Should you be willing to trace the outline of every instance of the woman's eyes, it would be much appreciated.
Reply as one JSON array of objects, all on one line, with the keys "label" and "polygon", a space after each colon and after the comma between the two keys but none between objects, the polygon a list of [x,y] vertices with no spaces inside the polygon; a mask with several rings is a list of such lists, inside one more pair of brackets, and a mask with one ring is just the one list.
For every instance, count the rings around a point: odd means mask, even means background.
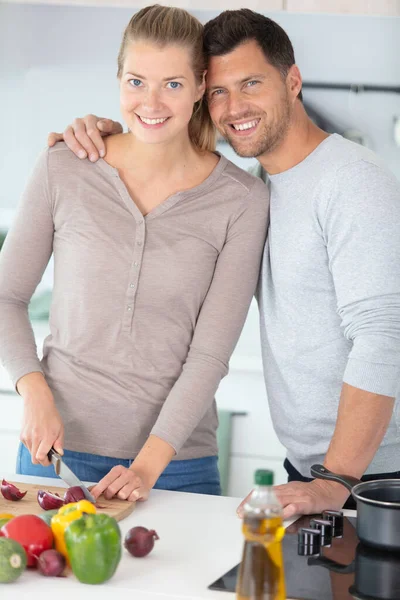
[{"label": "woman's eyes", "polygon": [[[177,89],[182,86],[182,84],[178,82],[172,81],[170,82],[168,82],[167,87],[170,86],[169,89]],[[142,81],[134,78],[135,79],[130,79],[128,82],[134,87],[141,87],[142,85]]]},{"label": "woman's eyes", "polygon": [[170,83],[169,81],[167,85],[171,86],[171,89],[177,89],[182,86],[181,85],[180,83],[175,81],[171,81]]}]

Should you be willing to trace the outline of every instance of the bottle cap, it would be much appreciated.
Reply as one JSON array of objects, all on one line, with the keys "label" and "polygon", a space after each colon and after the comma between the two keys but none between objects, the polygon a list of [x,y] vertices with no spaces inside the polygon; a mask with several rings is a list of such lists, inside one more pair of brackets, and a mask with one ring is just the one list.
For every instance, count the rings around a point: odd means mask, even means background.
[{"label": "bottle cap", "polygon": [[257,469],[259,470],[256,470],[254,480],[256,485],[265,486],[272,486],[274,482],[274,475],[273,471],[261,469]]}]

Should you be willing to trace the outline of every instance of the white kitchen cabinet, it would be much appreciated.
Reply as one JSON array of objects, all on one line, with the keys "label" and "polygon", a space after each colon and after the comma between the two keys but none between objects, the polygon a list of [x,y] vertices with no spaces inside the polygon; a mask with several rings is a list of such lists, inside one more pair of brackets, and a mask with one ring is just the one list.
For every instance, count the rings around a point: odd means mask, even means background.
[{"label": "white kitchen cabinet", "polygon": [[231,411],[233,415],[231,421],[231,443],[229,467],[228,496],[245,496],[251,484],[254,472],[257,468],[265,468],[272,469],[275,473],[277,483],[283,483],[287,480],[283,465],[285,454],[285,449],[279,441],[273,429],[271,419],[262,371],[240,370],[234,369],[221,383],[216,396],[218,408]]},{"label": "white kitchen cabinet", "polygon": [[258,469],[268,469],[274,471],[274,483],[278,485],[287,482],[287,474],[283,466],[283,460],[266,457],[248,456],[232,456],[230,466],[230,474],[228,492],[228,496],[239,497],[244,497],[254,488],[254,472]]},{"label": "white kitchen cabinet", "polygon": [[0,393],[0,413],[1,417],[0,422],[0,480],[3,473],[11,473],[15,471],[16,457],[19,441],[20,427],[22,416],[22,400],[17,394],[7,393]]},{"label": "white kitchen cabinet", "polygon": [[239,416],[234,416],[232,420],[232,452],[236,454],[266,456],[277,458],[285,457],[285,451],[278,439],[273,428],[266,394],[264,381],[262,372],[249,372],[234,370],[221,383],[216,396],[218,408],[244,414]]},{"label": "white kitchen cabinet", "polygon": [[387,16],[400,16],[400,0],[284,0],[284,9],[290,12],[311,13],[353,14],[357,14]]},{"label": "white kitchen cabinet", "polygon": [[19,433],[11,432],[0,429],[0,479],[3,479],[3,474],[8,473],[14,473],[16,468],[16,460],[17,452],[19,444]]}]

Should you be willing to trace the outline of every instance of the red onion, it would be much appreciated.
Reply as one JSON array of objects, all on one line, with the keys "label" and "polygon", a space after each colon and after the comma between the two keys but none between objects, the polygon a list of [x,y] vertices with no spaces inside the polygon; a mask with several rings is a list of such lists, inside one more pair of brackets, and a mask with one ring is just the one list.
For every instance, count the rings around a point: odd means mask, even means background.
[{"label": "red onion", "polygon": [[76,502],[85,499],[85,495],[81,487],[78,486],[74,486],[69,488],[66,492],[64,496],[64,500],[65,504]]},{"label": "red onion", "polygon": [[28,491],[22,492],[14,485],[10,483],[3,479],[1,487],[1,492],[3,496],[6,500],[15,501],[21,500],[26,494]]},{"label": "red onion", "polygon": [[64,500],[57,494],[55,494],[41,490],[39,490],[37,494],[37,499],[39,504],[43,510],[51,510],[58,509],[64,505]]},{"label": "red onion", "polygon": [[66,565],[66,561],[63,555],[56,550],[52,549],[49,549],[42,552],[39,557],[37,561],[37,567],[40,572],[45,576],[51,576],[56,577],[60,576],[63,572]]},{"label": "red onion", "polygon": [[150,553],[154,546],[154,541],[160,539],[154,530],[149,530],[144,527],[137,526],[129,530],[125,537],[124,543],[125,547],[132,556],[139,557],[143,557]]}]

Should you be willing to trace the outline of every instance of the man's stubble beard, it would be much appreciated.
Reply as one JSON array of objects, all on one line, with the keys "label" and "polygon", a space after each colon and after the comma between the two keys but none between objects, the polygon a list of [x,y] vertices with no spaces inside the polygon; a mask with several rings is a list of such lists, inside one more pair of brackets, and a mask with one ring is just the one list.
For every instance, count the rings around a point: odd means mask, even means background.
[{"label": "man's stubble beard", "polygon": [[281,109],[277,118],[271,123],[264,125],[262,132],[258,134],[257,139],[252,142],[241,141],[237,139],[233,139],[228,135],[224,135],[225,131],[221,133],[237,155],[243,158],[255,158],[273,151],[280,145],[285,137],[290,124],[292,112],[290,103],[286,94],[282,100]]}]

